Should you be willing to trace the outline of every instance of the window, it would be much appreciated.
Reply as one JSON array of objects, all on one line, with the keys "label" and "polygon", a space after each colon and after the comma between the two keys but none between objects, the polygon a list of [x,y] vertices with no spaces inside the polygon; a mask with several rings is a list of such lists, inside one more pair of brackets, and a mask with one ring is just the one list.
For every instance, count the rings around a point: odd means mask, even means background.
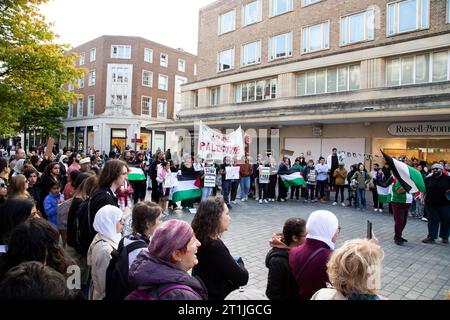
[{"label": "window", "polygon": [[304,72],[300,73],[297,77],[297,96],[313,95],[317,94],[330,93],[341,91],[358,90],[360,87],[360,65],[352,65],[348,66],[344,66],[336,68],[323,69],[319,70]]},{"label": "window", "polygon": [[307,53],[327,49],[329,48],[329,29],[330,23],[328,21],[323,23],[307,27],[302,29],[302,53]]},{"label": "window", "polygon": [[90,62],[94,62],[96,59],[96,48],[92,48],[91,50],[90,48]]},{"label": "window", "polygon": [[118,95],[111,95],[111,105],[127,105],[128,103],[128,96],[126,95],[120,95],[116,94]]},{"label": "window", "polygon": [[151,116],[152,98],[147,96],[142,96],[141,99],[141,113],[142,115],[146,115]]},{"label": "window", "polygon": [[70,102],[68,102],[68,111],[67,118],[70,119],[73,117],[73,104]]},{"label": "window", "polygon": [[367,11],[344,17],[341,18],[341,28],[340,41],[341,45],[345,45],[354,43],[362,41],[373,40],[374,38],[374,10],[372,9]]},{"label": "window", "polygon": [[448,62],[449,56],[449,51],[443,51],[431,53],[421,54],[410,56],[399,57],[387,60],[386,65],[386,86],[392,86],[419,84],[432,82],[447,81],[449,78],[449,66]]},{"label": "window", "polygon": [[159,74],[161,75],[158,76],[158,89],[167,91],[168,89],[168,76]]},{"label": "window", "polygon": [[131,57],[131,46],[123,45],[112,45],[111,48],[111,58],[122,59],[130,59]]},{"label": "window", "polygon": [[219,28],[218,33],[219,35],[230,32],[234,30],[235,30],[235,22],[236,10],[234,9],[230,11],[219,16],[218,23]]},{"label": "window", "polygon": [[211,106],[216,106],[220,104],[220,87],[215,87],[217,88],[212,88],[210,92],[211,98]]},{"label": "window", "polygon": [[112,72],[111,72],[113,79],[113,83],[116,84],[127,84],[129,80],[129,70],[128,68],[120,67],[112,67]]},{"label": "window", "polygon": [[269,43],[269,61],[273,60],[287,57],[292,55],[292,32],[291,32],[279,35],[270,38]]},{"label": "window", "polygon": [[269,0],[270,8],[270,17],[276,16],[293,10],[293,0]]},{"label": "window", "polygon": [[95,70],[91,70],[89,73],[88,85],[90,86],[94,86],[95,84],[96,76],[96,72]]},{"label": "window", "polygon": [[199,98],[198,95],[198,90],[197,90],[193,92],[193,105],[194,107],[198,107]]},{"label": "window", "polygon": [[198,75],[197,74],[197,64],[194,64],[194,76]]},{"label": "window", "polygon": [[302,0],[302,6],[305,6],[316,3],[322,1],[320,0]]},{"label": "window", "polygon": [[142,75],[142,84],[143,86],[152,87],[153,85],[153,73],[151,71],[143,70]]},{"label": "window", "polygon": [[182,93],[181,86],[187,83],[187,78],[182,77],[178,76],[175,76],[175,90],[177,94],[181,94]]},{"label": "window", "polygon": [[153,50],[148,48],[144,48],[144,61],[149,63],[153,63]]},{"label": "window", "polygon": [[224,71],[235,68],[234,67],[234,49],[235,48],[222,51],[218,53],[218,71]]},{"label": "window", "polygon": [[75,91],[74,90],[74,85],[70,84],[69,83],[68,88],[67,90],[71,92]]},{"label": "window", "polygon": [[85,54],[84,52],[80,54],[79,59],[79,64],[80,66],[85,64]]},{"label": "window", "polygon": [[235,102],[237,103],[267,100],[276,98],[277,84],[277,78],[267,79],[242,83],[235,86]]},{"label": "window", "polygon": [[167,113],[166,115],[167,109],[167,100],[163,99],[158,99],[157,108],[157,117],[160,118],[167,118]]},{"label": "window", "polygon": [[186,66],[186,64],[185,60],[181,59],[178,59],[178,71],[183,72],[185,72]]},{"label": "window", "polygon": [[83,99],[79,98],[78,100],[77,98],[77,117],[83,117],[83,113],[84,103]]},{"label": "window", "polygon": [[405,32],[429,28],[429,0],[406,0],[404,1],[400,1],[388,4],[387,13],[387,26],[388,24],[387,33],[389,35],[393,35]]},{"label": "window", "polygon": [[78,85],[80,89],[84,88],[84,73],[82,77],[78,79]]},{"label": "window", "polygon": [[168,54],[164,53],[161,53],[160,56],[160,66],[165,67],[167,68],[168,66],[168,58],[169,60]]},{"label": "window", "polygon": [[258,22],[262,20],[262,0],[257,0],[244,5],[243,6],[242,13],[243,11],[242,18],[242,25],[245,26]]},{"label": "window", "polygon": [[450,0],[447,0],[446,9],[446,22],[449,23],[450,23]]},{"label": "window", "polygon": [[94,116],[95,104],[95,97],[94,95],[90,95],[89,97],[88,95],[88,116]]},{"label": "window", "polygon": [[249,43],[242,46],[241,53],[241,66],[246,66],[259,63],[261,62],[261,41],[254,41],[256,42]]}]

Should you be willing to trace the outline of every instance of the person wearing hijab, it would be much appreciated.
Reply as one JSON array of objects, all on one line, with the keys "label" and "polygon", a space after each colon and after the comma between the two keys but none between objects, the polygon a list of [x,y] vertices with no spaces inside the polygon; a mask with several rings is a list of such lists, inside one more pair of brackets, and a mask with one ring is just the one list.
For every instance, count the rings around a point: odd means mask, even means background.
[{"label": "person wearing hijab", "polygon": [[123,228],[122,215],[122,211],[117,207],[110,205],[106,205],[99,210],[95,216],[93,226],[97,234],[94,238],[89,248],[87,256],[87,263],[91,268],[91,274],[92,278],[90,286],[89,295],[89,300],[101,300],[105,297],[106,279],[106,273],[111,257],[111,252],[117,249],[118,244],[121,239],[121,233]]},{"label": "person wearing hijab", "polygon": [[63,154],[59,159],[60,169],[60,175],[61,189],[64,190],[64,188],[68,181],[68,172],[67,174],[68,168],[68,158],[67,156]]},{"label": "person wearing hijab", "polygon": [[314,293],[322,288],[326,288],[326,283],[329,282],[327,271],[327,263],[335,247],[335,243],[337,239],[340,229],[337,218],[332,212],[325,210],[319,210],[312,213],[309,217],[306,226],[307,235],[306,240],[303,244],[296,248],[291,249],[289,253],[289,264],[299,289],[299,296],[301,300],[310,300]]},{"label": "person wearing hijab", "polygon": [[21,159],[17,161],[14,167],[12,177],[14,177],[18,175],[23,173],[23,169],[25,161],[25,159]]}]

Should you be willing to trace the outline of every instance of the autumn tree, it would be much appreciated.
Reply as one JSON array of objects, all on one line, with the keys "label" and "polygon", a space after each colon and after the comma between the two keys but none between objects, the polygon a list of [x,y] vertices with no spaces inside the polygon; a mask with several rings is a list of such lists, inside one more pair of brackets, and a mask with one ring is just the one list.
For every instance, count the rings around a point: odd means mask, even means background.
[{"label": "autumn tree", "polygon": [[62,126],[62,116],[66,113],[68,101],[75,101],[76,95],[66,89],[64,85],[73,84],[80,78],[84,70],[74,68],[77,55],[69,52],[70,46],[54,43],[57,36],[51,29],[51,25],[45,21],[45,17],[39,12],[39,6],[45,4],[49,0],[0,0],[0,136],[8,136],[24,129],[42,128],[47,134],[56,134]]}]

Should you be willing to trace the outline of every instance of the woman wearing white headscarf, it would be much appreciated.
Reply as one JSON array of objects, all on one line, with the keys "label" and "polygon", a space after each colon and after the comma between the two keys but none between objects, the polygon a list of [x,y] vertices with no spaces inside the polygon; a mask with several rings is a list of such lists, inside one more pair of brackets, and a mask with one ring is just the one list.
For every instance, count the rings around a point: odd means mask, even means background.
[{"label": "woman wearing white headscarf", "polygon": [[340,230],[337,217],[332,212],[324,210],[319,210],[312,213],[309,217],[306,226],[307,237],[304,243],[298,247],[290,250],[289,255],[289,264],[299,289],[299,296],[301,300],[310,300],[313,294],[321,288],[326,288],[326,283],[329,282],[327,271],[327,263],[335,247],[335,243]]},{"label": "woman wearing white headscarf", "polygon": [[122,215],[122,211],[116,207],[111,205],[107,205],[103,207],[96,213],[93,225],[94,229],[98,232],[94,238],[89,248],[87,256],[87,263],[91,269],[91,274],[92,278],[90,286],[89,295],[89,300],[101,300],[105,297],[106,277],[106,271],[111,259],[111,252],[116,249],[121,238],[121,233],[123,228]]},{"label": "woman wearing white headscarf", "polygon": [[20,174],[23,174],[23,168],[25,161],[25,159],[21,159],[17,161],[14,167],[12,177],[16,176]]}]

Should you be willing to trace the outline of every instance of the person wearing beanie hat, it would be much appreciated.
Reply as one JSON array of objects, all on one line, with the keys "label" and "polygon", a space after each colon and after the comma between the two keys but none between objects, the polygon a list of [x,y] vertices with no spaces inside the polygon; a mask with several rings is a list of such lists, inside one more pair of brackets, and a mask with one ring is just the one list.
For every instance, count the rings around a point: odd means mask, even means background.
[{"label": "person wearing beanie hat", "polygon": [[106,273],[111,257],[112,251],[117,249],[118,244],[121,238],[121,233],[123,226],[122,216],[123,214],[120,209],[112,205],[106,205],[99,210],[95,216],[93,226],[94,230],[98,232],[94,238],[89,248],[87,255],[87,263],[91,268],[91,272],[92,278],[89,290],[89,300],[101,300],[105,297],[106,279]]},{"label": "person wearing beanie hat", "polygon": [[334,249],[336,241],[340,231],[337,217],[332,212],[325,210],[319,210],[312,213],[309,217],[306,226],[307,235],[306,240],[303,244],[296,248],[291,249],[289,253],[289,264],[298,286],[299,290],[299,296],[301,300],[309,300],[315,292],[322,288],[326,288],[326,283],[329,282],[326,265]]},{"label": "person wearing beanie hat", "polygon": [[131,287],[148,288],[146,289],[138,289],[132,292],[125,300],[207,300],[208,296],[206,287],[199,278],[189,275],[188,271],[192,269],[198,262],[196,254],[198,248],[201,244],[196,238],[190,225],[184,221],[173,219],[160,224],[156,229],[153,234],[148,250],[142,250],[134,261],[129,270],[129,283]]}]

